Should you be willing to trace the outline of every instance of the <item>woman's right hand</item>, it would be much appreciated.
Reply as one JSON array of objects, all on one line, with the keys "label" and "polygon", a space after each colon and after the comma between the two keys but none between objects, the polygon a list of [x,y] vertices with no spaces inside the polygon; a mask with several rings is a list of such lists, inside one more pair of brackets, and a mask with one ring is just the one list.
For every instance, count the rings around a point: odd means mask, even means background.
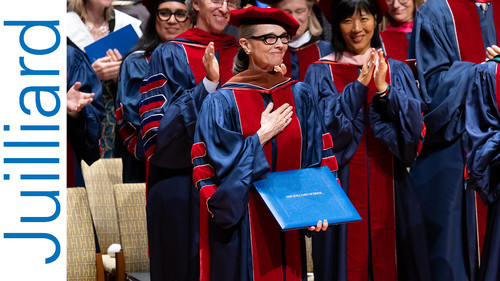
[{"label": "woman's right hand", "polygon": [[363,84],[363,85],[368,86],[373,76],[373,70],[374,72],[376,62],[378,58],[374,49],[372,47],[370,50],[370,56],[369,58],[362,67],[359,76],[357,80]]},{"label": "woman's right hand", "polygon": [[113,80],[116,81],[118,76],[119,69],[122,62],[121,60],[117,61],[113,61],[111,57],[110,56],[106,56],[96,60],[92,65],[92,67],[101,81],[109,80]]},{"label": "woman's right hand", "polygon": [[214,43],[210,42],[205,51],[204,55],[202,59],[206,72],[206,78],[211,81],[216,83],[219,82],[219,64],[215,56],[215,50]]},{"label": "woman's right hand", "polygon": [[500,54],[500,47],[497,46],[497,45],[493,45],[489,47],[487,47],[487,55],[489,59],[491,59]]},{"label": "woman's right hand", "polygon": [[265,110],[263,112],[261,116],[261,127],[257,132],[261,145],[264,146],[267,142],[280,133],[290,124],[293,113],[292,108],[288,103],[282,104],[279,108],[272,112],[273,107],[273,103],[269,103]]}]

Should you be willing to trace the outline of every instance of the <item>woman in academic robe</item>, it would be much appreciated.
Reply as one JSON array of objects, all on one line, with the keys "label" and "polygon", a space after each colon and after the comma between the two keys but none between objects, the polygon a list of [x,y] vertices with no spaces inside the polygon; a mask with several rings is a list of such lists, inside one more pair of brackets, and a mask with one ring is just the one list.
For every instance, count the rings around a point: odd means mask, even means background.
[{"label": "woman in academic robe", "polygon": [[476,281],[500,280],[500,270],[498,266],[500,259],[500,223],[500,202],[499,198],[500,194],[500,101],[499,87],[500,75],[499,69],[500,51],[499,46],[493,46],[488,51],[489,61],[475,66],[475,72],[469,88],[470,94],[466,97],[465,120],[466,131],[469,137],[467,160],[467,169],[468,173],[467,188],[475,190],[487,208],[487,215],[484,240],[484,245],[481,252],[481,261]]},{"label": "woman in academic robe", "polygon": [[[113,8],[111,0],[68,0],[68,12],[66,16],[68,45],[70,45],[85,53],[88,46],[112,32],[121,29],[130,24],[139,38],[143,35],[140,27],[141,21]],[[119,147],[121,144],[117,141],[115,133],[115,104],[117,85],[116,83],[122,61],[122,56],[117,49],[109,49],[104,56],[92,62],[92,67],[102,83],[102,97],[106,114],[103,123],[103,127],[101,139],[101,155],[106,158],[113,157],[118,157]]]},{"label": "woman in academic robe", "polygon": [[333,269],[314,271],[321,280],[347,280],[351,281],[366,280],[430,280],[427,254],[421,246],[425,237],[422,226],[421,211],[408,178],[407,168],[417,156],[425,130],[422,117],[423,104],[420,100],[414,77],[407,65],[395,60],[384,58],[382,50],[374,50],[381,47],[378,26],[380,16],[376,2],[367,0],[339,0],[332,5],[332,45],[335,52],[310,65],[305,81],[312,86],[314,96],[323,115],[323,120],[333,138],[333,150],[339,163],[341,184],[362,218],[361,222],[338,228],[333,228],[325,233],[313,236],[313,253],[314,263],[320,263],[324,267],[329,265]]},{"label": "woman in academic robe", "polygon": [[268,0],[260,2],[268,3],[270,7],[281,9],[295,18],[299,22],[300,26],[296,34],[292,37],[292,41],[288,44],[288,48],[283,60],[287,68],[287,72],[285,76],[290,77],[295,80],[303,81],[309,65],[332,52],[331,43],[327,41],[319,40],[323,32],[323,29],[313,10],[313,6],[316,4],[316,0]]},{"label": "woman in academic robe", "polygon": [[387,0],[387,5],[383,5],[381,9],[387,10],[382,22],[381,27],[382,31],[380,33],[383,42],[383,46],[387,56],[399,61],[406,62],[407,59],[408,43],[413,27],[413,21],[418,7],[423,4],[424,0]]},{"label": "woman in academic robe", "polygon": [[[420,7],[415,19],[408,55],[417,62],[417,72],[421,93],[428,107],[424,117],[427,128],[427,133],[422,152],[411,169],[410,174],[423,209],[428,237],[427,247],[432,257],[431,261],[433,280],[498,280],[498,275],[489,275],[489,269],[494,274],[498,264],[499,252],[492,247],[488,248],[485,238],[487,209],[478,195],[469,185],[468,160],[471,150],[471,138],[468,127],[470,122],[467,116],[479,118],[468,113],[468,98],[486,99],[483,87],[493,90],[487,95],[494,95],[496,82],[485,79],[488,72],[483,67],[494,69],[494,61],[484,63],[490,58],[494,57],[498,52],[500,25],[500,1],[428,0]],[[478,130],[490,130],[487,123],[480,123]],[[492,110],[478,107],[479,112]],[[489,155],[482,160],[487,161]]]},{"label": "woman in academic robe", "polygon": [[140,86],[141,98],[139,104],[139,114],[141,119],[140,134],[146,158],[149,162],[147,206],[148,236],[152,280],[198,280],[199,274],[199,196],[192,180],[193,166],[190,155],[198,113],[202,103],[206,96],[232,77],[232,61],[238,49],[236,38],[222,33],[228,21],[230,11],[239,7],[239,0],[187,0],[186,5],[196,22],[196,26],[181,34],[174,39],[157,47],[151,56],[145,78]]},{"label": "woman in academic robe", "polygon": [[101,122],[104,117],[104,109],[102,99],[102,90],[100,81],[93,69],[86,55],[78,49],[68,45],[67,50],[67,102],[68,106],[67,111],[67,131],[68,139],[67,162],[67,187],[84,187],[85,185],[81,169],[81,161],[84,160],[89,166],[100,158],[99,139],[100,141],[102,127]]},{"label": "woman in academic robe", "polygon": [[[336,176],[336,161],[331,152],[332,142],[330,134],[326,133],[314,101],[310,95],[311,88],[307,84],[291,80],[282,74],[282,60],[289,41],[300,25],[291,17],[280,9],[251,7],[232,12],[229,23],[239,27],[240,49],[234,63],[235,74],[223,87],[206,98],[199,113],[192,153],[194,167],[193,178],[200,193],[200,235],[201,281],[212,281],[297,281],[306,279],[304,236],[304,231],[294,230],[283,232],[252,185],[254,181],[261,179],[268,172],[282,171],[327,165]],[[326,230],[329,222],[318,217],[318,224],[309,228],[310,232]]]},{"label": "woman in academic robe", "polygon": [[192,27],[192,20],[189,18],[187,8],[183,0],[144,0],[143,3],[147,8],[151,16],[150,16],[145,28],[144,35],[140,38],[134,51],[125,57],[123,61],[118,79],[118,84],[116,104],[116,119],[119,135],[122,143],[123,143],[121,155],[123,166],[123,182],[146,182],[146,168],[144,152],[140,140],[138,143],[138,135],[140,124],[139,108],[140,96],[140,85],[145,77],[151,54],[159,44],[169,41]]}]

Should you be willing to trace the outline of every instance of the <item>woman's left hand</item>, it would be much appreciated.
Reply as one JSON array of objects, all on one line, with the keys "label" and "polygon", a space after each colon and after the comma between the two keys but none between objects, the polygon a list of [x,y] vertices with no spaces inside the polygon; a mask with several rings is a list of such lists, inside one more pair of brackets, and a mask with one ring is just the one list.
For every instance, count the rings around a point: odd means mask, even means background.
[{"label": "woman's left hand", "polygon": [[273,70],[278,73],[278,72],[284,75],[287,73],[287,68],[285,64],[283,63],[279,64],[281,65],[276,65]]},{"label": "woman's left hand", "polygon": [[316,226],[312,226],[308,228],[308,230],[313,231],[319,232],[320,231],[326,231],[328,227],[328,222],[326,219],[322,221],[321,220],[319,221],[318,222]]},{"label": "woman's left hand", "polygon": [[493,45],[489,47],[487,47],[487,55],[489,59],[491,59],[498,55],[500,55],[500,47],[497,46],[497,45]]},{"label": "woman's left hand", "polygon": [[387,89],[386,76],[388,68],[386,61],[385,61],[382,49],[380,49],[376,51],[376,53],[378,61],[378,65],[375,69],[373,75],[374,80],[377,92],[383,92]]}]

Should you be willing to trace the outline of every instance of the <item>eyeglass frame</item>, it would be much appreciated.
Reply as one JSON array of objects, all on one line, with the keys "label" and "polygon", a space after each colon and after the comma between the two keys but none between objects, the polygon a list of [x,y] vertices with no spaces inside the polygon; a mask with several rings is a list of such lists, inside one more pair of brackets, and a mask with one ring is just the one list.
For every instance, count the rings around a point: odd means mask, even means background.
[{"label": "eyeglass frame", "polygon": [[[233,1],[227,0],[210,0],[211,3],[215,5],[219,5],[219,9],[220,8],[224,5],[224,1],[225,3],[226,1],[228,9],[229,8],[236,9],[238,8],[238,1],[236,0]],[[230,3],[234,3],[234,6],[230,6]],[[219,1],[221,2],[219,3],[218,3],[218,1]],[[217,2],[213,2],[216,1],[217,1]]]},{"label": "eyeglass frame", "polygon": [[400,4],[404,5],[408,3],[410,1],[408,0],[386,0],[387,4],[389,5],[394,3],[394,1],[398,1]]},{"label": "eyeglass frame", "polygon": [[[175,20],[180,23],[186,22],[187,21],[189,17],[188,15],[188,11],[184,9],[178,9],[174,12],[167,8],[161,8],[163,9],[158,9],[156,13],[158,18],[163,21],[169,21],[171,18],[173,14],[175,19]],[[182,21],[178,19],[178,12],[185,12],[185,17],[187,17],[183,20]],[[168,19],[162,19],[162,15],[161,17],[160,14],[161,11],[165,11],[169,13],[170,15],[166,18]]]},{"label": "eyeglass frame", "polygon": [[[279,36],[275,34],[269,33],[270,34],[265,34],[257,36],[252,36],[248,39],[261,40],[267,45],[273,45],[277,43],[278,39],[278,37],[283,44],[287,44],[291,41],[292,35],[288,33],[284,33],[280,35]],[[267,40],[267,38],[274,38],[274,43],[269,43]],[[282,40],[285,38],[289,39],[285,42]]]}]

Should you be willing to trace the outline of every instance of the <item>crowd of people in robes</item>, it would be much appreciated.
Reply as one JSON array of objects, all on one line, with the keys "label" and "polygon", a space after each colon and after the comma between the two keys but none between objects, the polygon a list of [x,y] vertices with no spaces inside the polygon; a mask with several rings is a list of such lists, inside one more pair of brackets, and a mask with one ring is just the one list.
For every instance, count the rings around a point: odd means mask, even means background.
[{"label": "crowd of people in robes", "polygon": [[[500,96],[496,82],[500,57],[500,3],[496,0],[194,0],[141,0],[150,17],[142,21],[113,8],[111,0],[68,0],[67,100],[68,118],[68,186],[84,186],[80,165],[82,160],[90,165],[101,157],[122,157],[124,182],[146,182],[146,206],[151,280],[254,281],[307,280],[305,237],[312,238],[313,280],[350,281],[432,280],[471,281],[500,280],[500,141]],[[317,224],[301,230],[282,231],[252,184],[268,173],[327,165],[362,218],[359,222],[331,226],[320,216]],[[109,49],[105,56],[91,62],[84,47],[131,23],[140,40],[128,54]]]}]

